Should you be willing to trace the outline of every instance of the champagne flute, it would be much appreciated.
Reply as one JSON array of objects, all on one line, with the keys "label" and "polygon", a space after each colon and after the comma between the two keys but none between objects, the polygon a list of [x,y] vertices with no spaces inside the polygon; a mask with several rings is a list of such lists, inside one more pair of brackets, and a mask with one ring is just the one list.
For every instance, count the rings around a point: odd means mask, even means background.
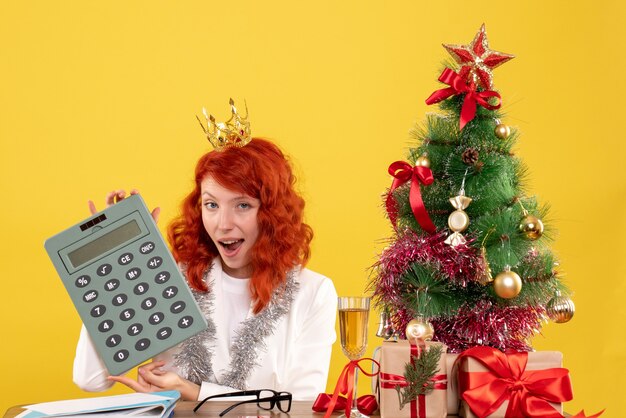
[{"label": "champagne flute", "polygon": [[[367,343],[367,330],[370,301],[370,297],[338,297],[338,307],[340,330],[340,336],[343,353],[351,360],[356,360],[362,357],[366,349]],[[354,384],[352,404],[350,418],[368,418],[357,410],[357,380],[358,367],[354,375]]]}]

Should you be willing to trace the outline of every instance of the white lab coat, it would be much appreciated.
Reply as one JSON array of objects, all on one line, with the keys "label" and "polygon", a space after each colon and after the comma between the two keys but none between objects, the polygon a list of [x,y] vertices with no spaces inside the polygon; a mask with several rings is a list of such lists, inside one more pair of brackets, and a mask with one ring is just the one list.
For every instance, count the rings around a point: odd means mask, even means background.
[{"label": "white lab coat", "polygon": [[[308,269],[302,269],[295,279],[298,285],[290,310],[277,323],[273,334],[266,338],[264,348],[260,348],[255,367],[246,382],[247,389],[269,389],[292,392],[294,400],[313,400],[326,386],[332,345],[336,339],[335,326],[337,295],[331,280]],[[100,391],[108,389],[113,383],[107,379],[108,373],[83,325],[77,346],[73,372],[73,381],[85,391]],[[216,381],[220,382],[230,362],[230,344],[225,324],[229,322],[223,316],[221,279],[222,271],[220,261],[215,260],[207,282],[213,283],[214,301],[212,318],[216,326],[216,339],[212,343],[213,365]],[[203,382],[200,389],[199,400],[214,394],[223,393],[238,390],[218,383]],[[173,355],[181,349],[177,346],[155,357],[155,360],[163,360],[167,363],[164,369],[177,372],[177,368],[173,364]],[[248,316],[253,315],[250,309]]]}]

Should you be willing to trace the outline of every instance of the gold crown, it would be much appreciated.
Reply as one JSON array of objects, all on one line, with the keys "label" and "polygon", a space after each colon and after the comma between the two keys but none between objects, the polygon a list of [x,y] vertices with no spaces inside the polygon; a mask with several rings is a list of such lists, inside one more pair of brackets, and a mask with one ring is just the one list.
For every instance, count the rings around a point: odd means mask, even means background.
[{"label": "gold crown", "polygon": [[203,108],[203,114],[207,123],[205,127],[199,117],[196,116],[207,138],[214,148],[219,151],[231,147],[243,147],[251,141],[251,135],[250,124],[248,120],[248,111],[246,103],[246,113],[245,117],[241,117],[237,112],[232,97],[229,101],[232,114],[230,119],[225,122],[217,122],[213,116],[208,114],[205,108]]}]

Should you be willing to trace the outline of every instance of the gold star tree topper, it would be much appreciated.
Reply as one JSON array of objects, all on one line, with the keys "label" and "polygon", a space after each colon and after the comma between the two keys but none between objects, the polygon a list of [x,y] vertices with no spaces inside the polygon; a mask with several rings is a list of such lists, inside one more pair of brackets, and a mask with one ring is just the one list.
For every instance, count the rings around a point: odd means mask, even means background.
[{"label": "gold star tree topper", "polygon": [[493,81],[492,70],[515,57],[514,55],[503,53],[489,49],[487,36],[484,23],[471,43],[466,45],[443,44],[444,47],[461,67],[459,74],[463,79],[468,80],[488,90],[492,89]]}]

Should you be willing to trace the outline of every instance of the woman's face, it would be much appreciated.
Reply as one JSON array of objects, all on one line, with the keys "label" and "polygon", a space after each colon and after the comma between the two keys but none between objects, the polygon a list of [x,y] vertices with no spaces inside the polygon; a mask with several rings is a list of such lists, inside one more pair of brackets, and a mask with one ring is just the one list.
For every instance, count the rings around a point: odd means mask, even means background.
[{"label": "woman's face", "polygon": [[248,278],[252,275],[251,256],[251,249],[256,241],[259,233],[257,215],[260,205],[260,200],[241,193],[224,188],[211,177],[207,176],[200,184],[201,188],[202,220],[205,229],[218,249],[223,265],[223,269],[228,275],[238,278]]}]

